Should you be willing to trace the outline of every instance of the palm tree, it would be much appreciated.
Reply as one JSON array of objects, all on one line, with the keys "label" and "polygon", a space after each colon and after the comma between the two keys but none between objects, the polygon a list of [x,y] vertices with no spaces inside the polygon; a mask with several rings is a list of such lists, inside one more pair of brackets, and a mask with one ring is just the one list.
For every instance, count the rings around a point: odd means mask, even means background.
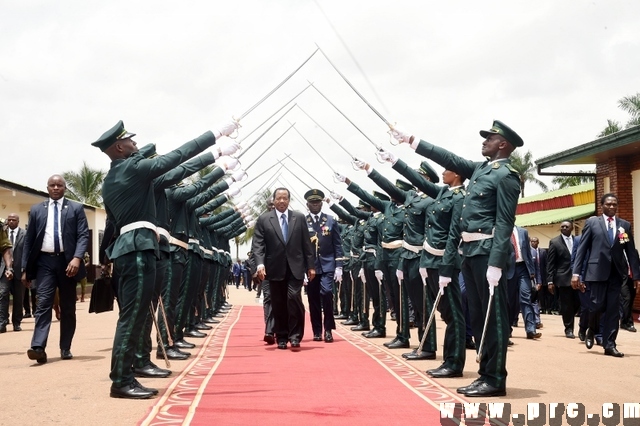
[{"label": "palm tree", "polygon": [[102,193],[101,189],[106,173],[105,171],[90,168],[85,161],[79,172],[70,171],[64,172],[62,176],[65,179],[67,188],[65,194],[70,199],[83,203],[99,207],[103,207]]},{"label": "palm tree", "polygon": [[608,123],[607,127],[596,136],[599,138],[610,135],[614,133],[618,132],[622,129],[619,122],[614,120],[608,119],[607,118],[607,123]]},{"label": "palm tree", "polygon": [[[258,193],[250,205],[251,215],[256,218],[263,213],[267,211],[267,201],[272,198],[271,190],[265,188],[262,192]],[[238,258],[239,250],[240,245],[251,241],[254,233],[254,228],[248,228],[242,235],[235,237],[236,251],[236,258]]]},{"label": "palm tree", "polygon": [[547,185],[536,177],[535,171],[536,171],[535,165],[533,164],[531,151],[527,151],[522,157],[516,150],[511,155],[511,165],[518,173],[520,181],[520,189],[521,197],[525,196],[524,190],[526,182],[532,182],[537,184],[544,192],[548,191]]},{"label": "palm tree", "polygon": [[[552,184],[557,185],[557,189],[561,189],[573,186],[577,186],[585,183],[594,182],[594,176],[573,175],[575,176],[557,176],[552,179]],[[589,173],[589,172],[581,170],[577,173]]]},{"label": "palm tree", "polygon": [[631,117],[625,126],[625,128],[629,128],[640,124],[640,91],[634,95],[624,97],[618,101],[619,108],[626,112],[630,114]]}]

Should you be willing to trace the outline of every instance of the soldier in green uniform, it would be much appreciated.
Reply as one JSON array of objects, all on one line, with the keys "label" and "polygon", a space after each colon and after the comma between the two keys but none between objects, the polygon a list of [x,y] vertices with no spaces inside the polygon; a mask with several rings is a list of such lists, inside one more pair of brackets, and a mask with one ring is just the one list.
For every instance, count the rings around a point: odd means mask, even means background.
[{"label": "soldier in green uniform", "polygon": [[506,396],[506,358],[509,335],[508,306],[505,270],[511,245],[510,238],[513,229],[520,188],[519,176],[510,163],[510,154],[518,147],[524,146],[522,138],[502,122],[495,120],[490,130],[480,132],[481,137],[485,138],[482,144],[482,153],[488,160],[483,162],[473,162],[456,155],[449,151],[419,139],[395,127],[391,134],[399,141],[410,145],[416,152],[470,180],[468,186],[459,223],[462,241],[461,247],[463,256],[462,273],[466,284],[472,325],[476,342],[481,340],[485,316],[491,299],[493,301],[488,319],[487,330],[480,357],[479,378],[469,385],[458,389],[458,393],[471,397]]},{"label": "soldier in green uniform", "polygon": [[347,320],[341,324],[351,320],[352,310],[353,280],[352,279],[353,261],[351,257],[351,235],[354,230],[354,226],[358,219],[348,214],[339,206],[333,203],[331,199],[327,197],[326,201],[330,208],[343,223],[340,223],[341,227],[340,231],[343,254],[343,274],[341,282],[338,283],[338,289],[337,296],[340,300],[340,314],[334,318],[339,319],[343,319]]},{"label": "soldier in green uniform", "polygon": [[147,159],[139,153],[135,142],[131,139],[134,135],[126,131],[123,122],[119,121],[115,126],[106,132],[91,145],[98,147],[110,157],[112,164],[103,184],[103,199],[109,220],[113,222],[119,235],[107,250],[107,255],[114,263],[114,267],[119,276],[118,296],[120,309],[113,345],[110,376],[112,383],[110,397],[140,399],[149,398],[157,394],[157,390],[144,387],[136,380],[132,369],[136,344],[139,340],[144,327],[153,293],[156,273],[156,262],[159,256],[156,209],[153,180],[190,158],[215,144],[216,138],[231,134],[237,127],[236,123],[225,125],[215,134],[208,132],[173,151],[152,159]]}]

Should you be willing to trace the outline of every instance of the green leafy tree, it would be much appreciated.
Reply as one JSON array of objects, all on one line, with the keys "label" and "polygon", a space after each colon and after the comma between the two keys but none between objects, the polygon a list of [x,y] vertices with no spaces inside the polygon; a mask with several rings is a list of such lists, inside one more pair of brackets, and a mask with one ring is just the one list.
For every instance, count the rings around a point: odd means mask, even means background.
[{"label": "green leafy tree", "polygon": [[527,151],[523,156],[515,150],[511,155],[511,165],[517,172],[519,176],[521,197],[525,197],[525,183],[531,182],[537,184],[544,192],[548,191],[548,188],[546,184],[537,178],[536,169],[532,159],[532,155],[531,151]]},{"label": "green leafy tree", "polygon": [[[630,118],[625,125],[625,128],[629,128],[635,126],[640,125],[640,91],[634,95],[622,97],[618,102],[618,107],[629,114]],[[604,137],[622,130],[622,128],[619,122],[614,120],[608,119],[608,126],[600,132],[597,137]]]},{"label": "green leafy tree", "polygon": [[[273,197],[270,189],[264,189],[254,197],[254,200],[249,204],[251,211],[251,215],[256,219],[263,213],[267,211],[267,202]],[[235,237],[236,251],[236,258],[239,258],[239,246],[246,243],[249,243],[252,239],[254,232],[254,227],[247,229],[242,235]]]},{"label": "green leafy tree", "polygon": [[614,120],[608,119],[607,122],[608,123],[607,127],[596,136],[599,138],[610,135],[614,133],[618,132],[622,129],[619,122]]},{"label": "green leafy tree", "polygon": [[77,172],[71,171],[64,172],[62,175],[66,182],[67,189],[64,196],[76,201],[94,206],[103,207],[102,193],[101,189],[106,173],[105,171],[94,169],[88,166],[86,162],[83,162],[83,167]]},{"label": "green leafy tree", "polygon": [[[585,176],[575,175],[573,176],[557,176],[552,179],[552,184],[554,184],[556,189],[561,189],[569,187],[576,186],[590,182],[594,182],[594,176]],[[581,170],[577,173],[588,173],[590,172]]]}]

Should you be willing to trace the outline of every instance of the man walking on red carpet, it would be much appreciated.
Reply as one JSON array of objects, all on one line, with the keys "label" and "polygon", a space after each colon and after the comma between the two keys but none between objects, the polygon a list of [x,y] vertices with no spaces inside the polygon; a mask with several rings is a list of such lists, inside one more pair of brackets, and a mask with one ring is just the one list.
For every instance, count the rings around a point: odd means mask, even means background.
[{"label": "man walking on red carpet", "polygon": [[257,275],[260,280],[269,279],[272,307],[274,318],[274,329],[279,349],[286,349],[289,340],[292,348],[299,348],[304,332],[304,307],[301,294],[305,271],[310,282],[315,278],[315,257],[304,215],[300,212],[289,210],[290,192],[285,188],[277,188],[274,193],[274,210],[263,214],[257,219],[252,242],[252,248],[257,266]]}]

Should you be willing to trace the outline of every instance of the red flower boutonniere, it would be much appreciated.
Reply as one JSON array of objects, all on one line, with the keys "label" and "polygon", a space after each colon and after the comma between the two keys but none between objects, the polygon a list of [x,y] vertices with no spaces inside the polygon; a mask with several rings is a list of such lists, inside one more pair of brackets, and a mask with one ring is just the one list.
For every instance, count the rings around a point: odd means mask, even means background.
[{"label": "red flower boutonniere", "polygon": [[618,236],[620,244],[624,244],[629,241],[629,237],[623,227],[619,227],[618,232]]},{"label": "red flower boutonniere", "polygon": [[330,233],[330,228],[326,225],[321,228],[323,237],[324,236],[328,236]]}]

